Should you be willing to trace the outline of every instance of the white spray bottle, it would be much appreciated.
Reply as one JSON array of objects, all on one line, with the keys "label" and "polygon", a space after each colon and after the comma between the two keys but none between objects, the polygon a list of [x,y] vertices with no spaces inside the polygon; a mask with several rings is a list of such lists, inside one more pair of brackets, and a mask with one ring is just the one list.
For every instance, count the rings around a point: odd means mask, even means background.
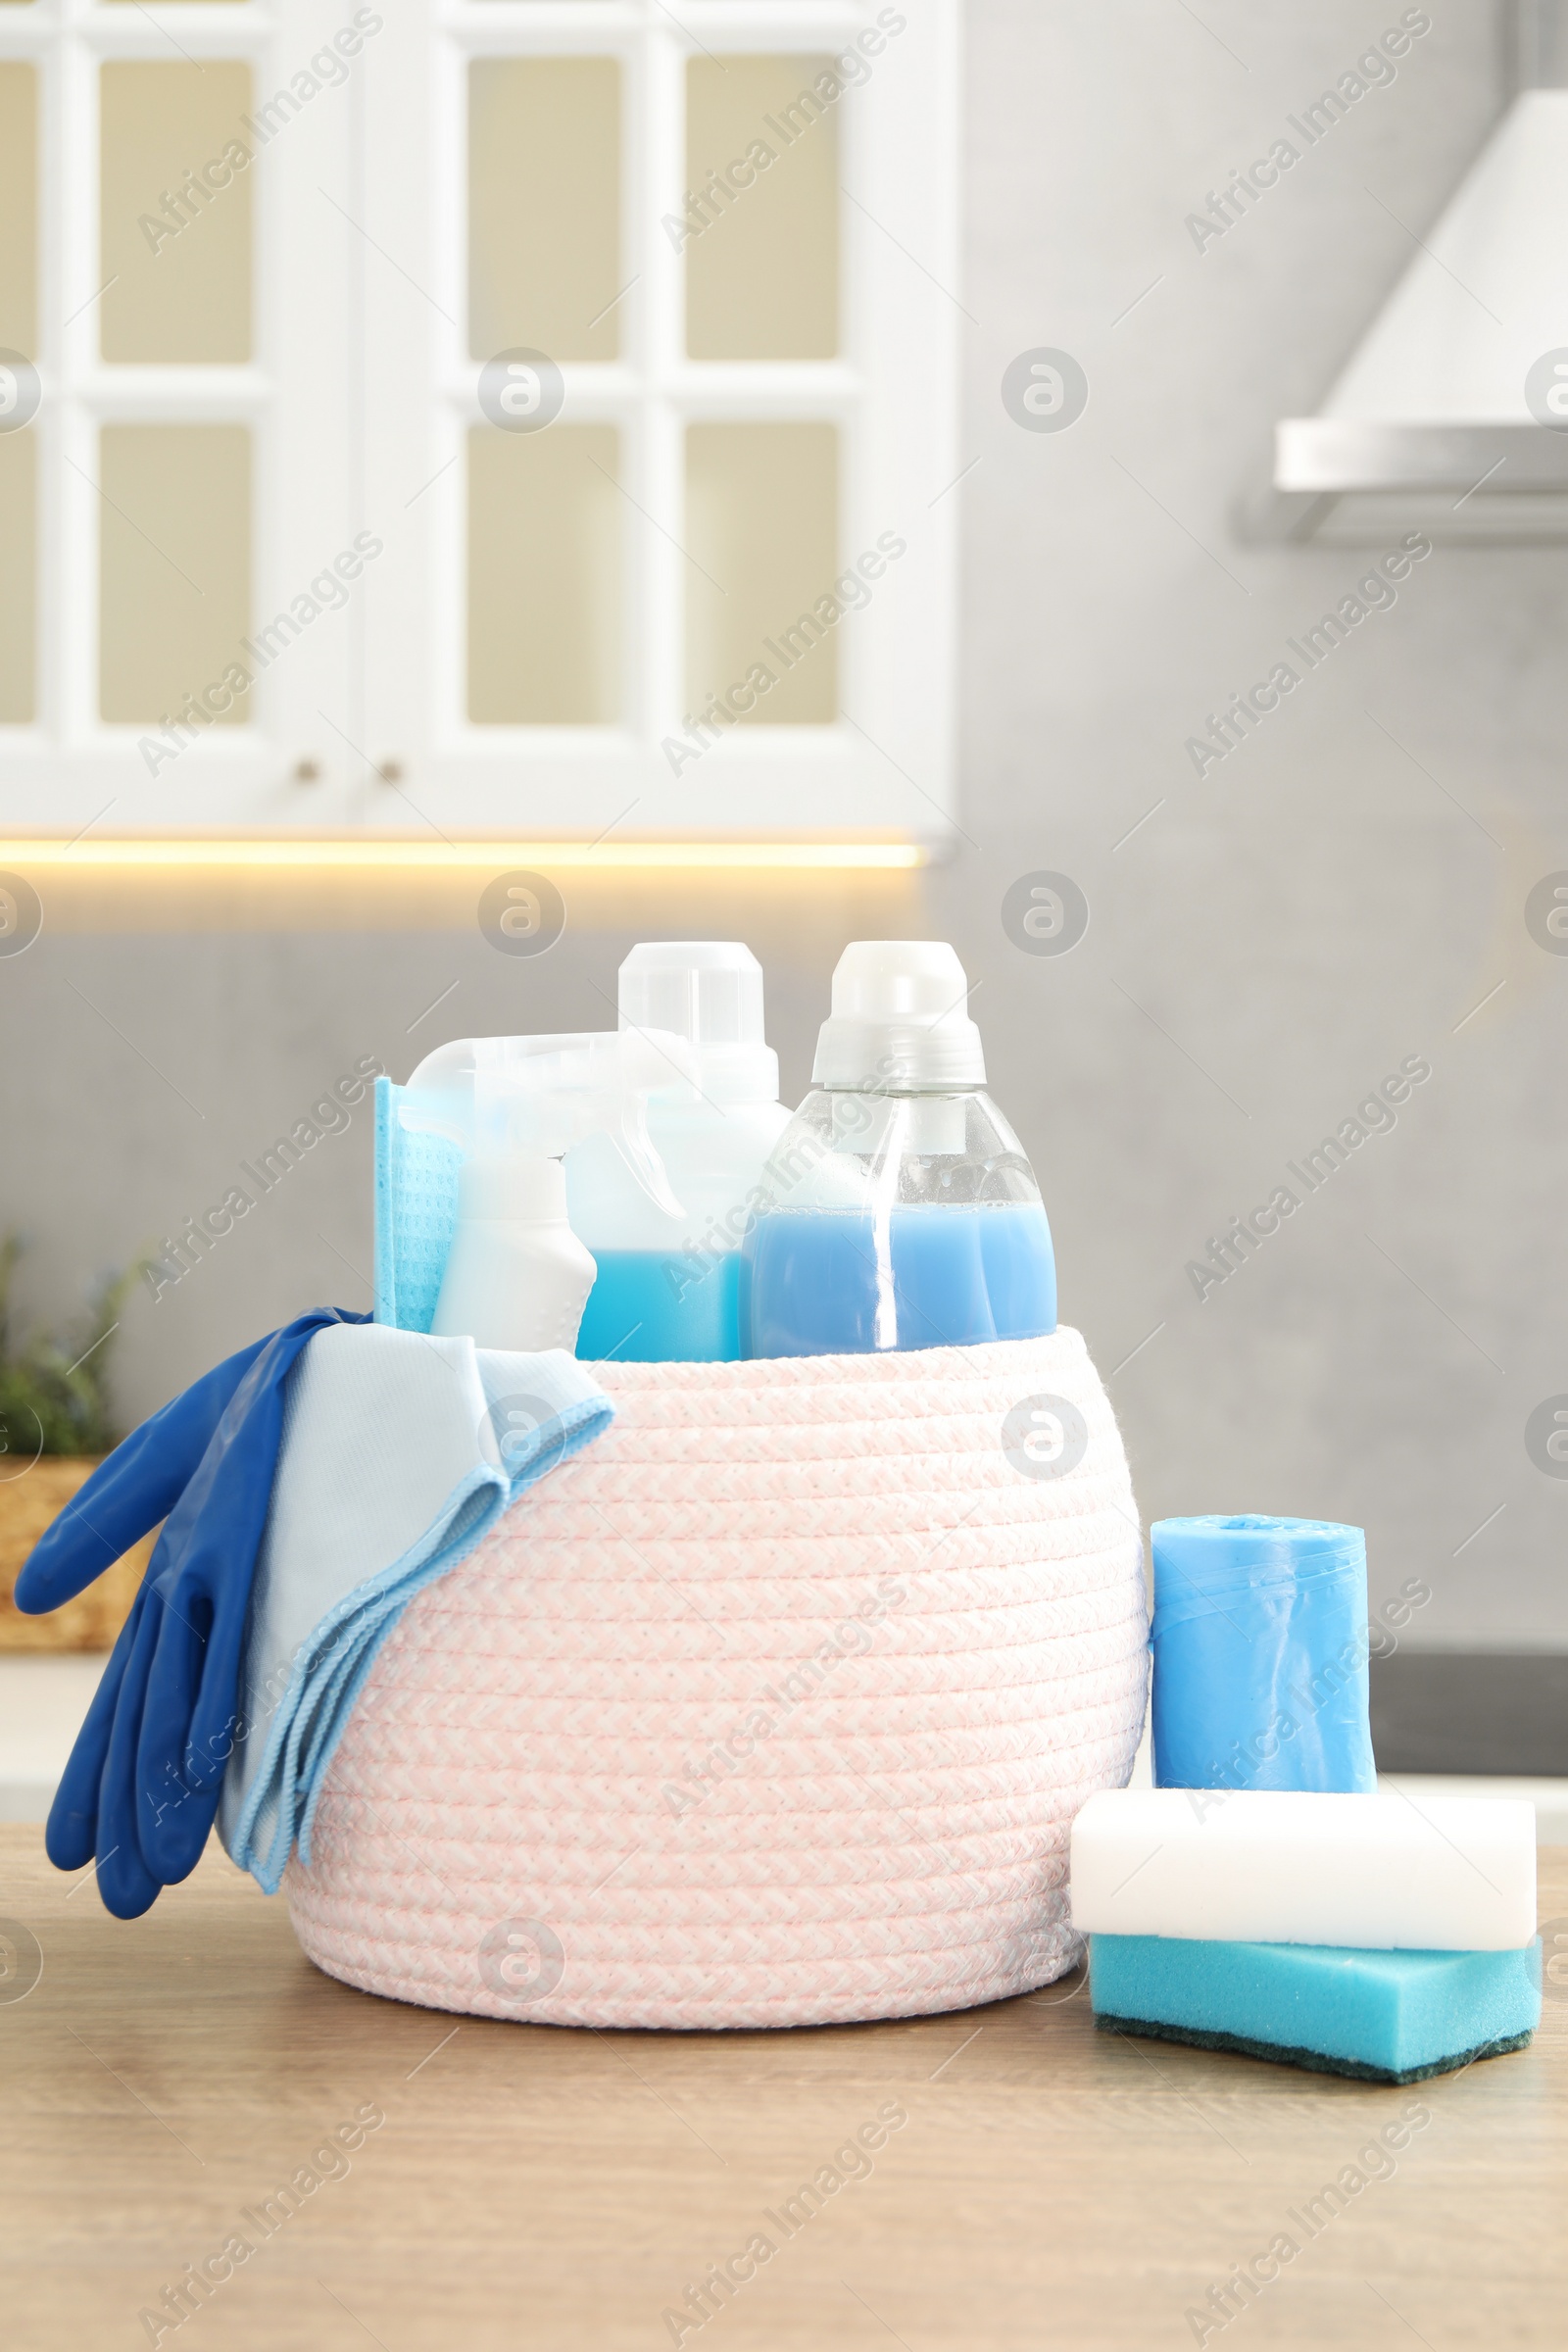
[{"label": "white spray bottle", "polygon": [[414,1071],[399,1106],[405,1128],[446,1136],[467,1153],[459,1173],[458,1221],[431,1328],[435,1336],[471,1336],[479,1347],[521,1351],[571,1348],[598,1268],[568,1223],[563,1154],[591,1135],[606,1135],[638,1186],[666,1216],[682,1213],[647,1131],[649,1094],[694,1072],[692,1047],[677,1035],[647,1031],[461,1040],[436,1050]]}]

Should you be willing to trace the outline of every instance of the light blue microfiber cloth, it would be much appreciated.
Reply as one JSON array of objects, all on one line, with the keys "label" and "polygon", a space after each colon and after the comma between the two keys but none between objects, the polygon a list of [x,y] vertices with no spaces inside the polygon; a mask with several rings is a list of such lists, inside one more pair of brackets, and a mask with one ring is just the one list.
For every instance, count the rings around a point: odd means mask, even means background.
[{"label": "light blue microfiber cloth", "polygon": [[469,1554],[506,1509],[549,1471],[593,1441],[609,1424],[614,1408],[584,1366],[563,1351],[519,1355],[476,1348],[472,1342],[359,1324],[326,1329],[312,1339],[288,1379],[277,1469],[246,1626],[234,1744],[225,1771],[219,1827],[230,1857],[275,1893],[296,1838],[307,1868],[317,1797],[330,1760],[378,1649],[414,1595]]}]

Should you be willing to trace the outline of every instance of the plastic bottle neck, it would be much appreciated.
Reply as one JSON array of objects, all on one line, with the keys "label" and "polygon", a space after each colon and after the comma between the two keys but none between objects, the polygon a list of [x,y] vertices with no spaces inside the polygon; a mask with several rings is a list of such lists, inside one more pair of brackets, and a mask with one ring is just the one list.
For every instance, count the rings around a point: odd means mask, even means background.
[{"label": "plastic bottle neck", "polygon": [[972,1099],[985,1093],[983,1082],[961,1083],[893,1084],[879,1083],[860,1085],[817,1081],[812,1091],[840,1099],[899,1102],[931,1100]]}]

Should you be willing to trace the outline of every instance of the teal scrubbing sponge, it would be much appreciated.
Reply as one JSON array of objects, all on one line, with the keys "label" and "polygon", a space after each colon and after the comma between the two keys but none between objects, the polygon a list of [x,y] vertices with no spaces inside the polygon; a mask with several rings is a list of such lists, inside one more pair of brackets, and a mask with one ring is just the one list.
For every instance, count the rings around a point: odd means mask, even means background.
[{"label": "teal scrubbing sponge", "polygon": [[1395,2083],[1416,2081],[1525,2044],[1539,2023],[1542,2005],[1540,1938],[1520,1949],[1476,1951],[1376,1950],[1292,1943],[1255,1943],[1096,1933],[1091,1939],[1091,1997],[1098,2024],[1105,2029],[1233,2050],[1312,2069]]}]

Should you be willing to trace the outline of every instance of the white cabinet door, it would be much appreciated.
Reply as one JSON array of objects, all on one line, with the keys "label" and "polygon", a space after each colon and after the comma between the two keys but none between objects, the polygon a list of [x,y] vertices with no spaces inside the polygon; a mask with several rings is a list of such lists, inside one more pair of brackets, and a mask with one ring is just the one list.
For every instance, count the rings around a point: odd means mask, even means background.
[{"label": "white cabinet door", "polygon": [[203,0],[156,11],[122,0],[40,0],[0,10],[0,821],[6,837],[680,844],[939,839],[952,825],[956,434],[957,0],[402,0],[325,9],[316,0]]}]

